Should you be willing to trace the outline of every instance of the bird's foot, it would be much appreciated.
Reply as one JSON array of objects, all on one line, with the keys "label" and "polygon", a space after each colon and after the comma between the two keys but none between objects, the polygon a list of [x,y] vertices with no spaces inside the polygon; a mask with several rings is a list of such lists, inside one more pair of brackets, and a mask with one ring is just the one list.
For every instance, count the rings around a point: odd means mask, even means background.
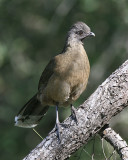
[{"label": "bird's foot", "polygon": [[57,136],[60,144],[61,142],[61,137],[62,129],[60,123],[56,123],[55,127],[56,133],[57,131]]},{"label": "bird's foot", "polygon": [[54,128],[53,129],[50,133],[51,135],[51,133],[55,133],[56,132],[57,133],[57,137],[59,141],[60,144],[62,140],[61,132],[62,134],[62,128],[66,128],[70,126],[66,124],[65,124],[58,122],[60,123],[56,123]]},{"label": "bird's foot", "polygon": [[76,123],[77,124],[78,124],[78,120],[75,107],[72,105],[71,106],[71,114]]}]

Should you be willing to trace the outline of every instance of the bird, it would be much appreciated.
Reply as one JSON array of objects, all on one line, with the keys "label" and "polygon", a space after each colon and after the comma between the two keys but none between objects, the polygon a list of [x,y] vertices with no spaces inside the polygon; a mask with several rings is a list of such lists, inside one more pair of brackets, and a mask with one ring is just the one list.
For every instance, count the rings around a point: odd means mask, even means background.
[{"label": "bird", "polygon": [[91,30],[89,26],[83,22],[79,21],[74,24],[71,27],[67,34],[67,35],[64,47],[61,53],[52,58],[46,66],[40,78],[38,86],[38,90],[36,94],[23,106],[19,112],[15,117],[15,126],[26,128],[32,128],[36,127],[39,123],[40,121],[47,112],[49,108],[49,106],[54,106],[56,109],[56,121],[55,128],[57,132],[57,136],[60,141],[61,139],[61,124],[59,120],[58,106],[59,107],[66,107],[70,106],[71,108],[71,112],[73,116],[76,120],[77,122],[76,110],[74,106],[72,105],[74,101],[76,101],[80,96],[86,88],[90,72],[90,65],[87,54],[84,48],[84,45],[83,40],[88,37],[92,36],[96,36],[95,35]]}]

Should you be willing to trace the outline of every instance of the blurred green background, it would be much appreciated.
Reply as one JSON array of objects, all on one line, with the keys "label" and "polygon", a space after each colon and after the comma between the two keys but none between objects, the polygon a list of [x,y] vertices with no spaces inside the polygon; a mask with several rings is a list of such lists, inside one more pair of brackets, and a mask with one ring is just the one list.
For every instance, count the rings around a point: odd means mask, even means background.
[{"label": "blurred green background", "polygon": [[[72,24],[77,21],[82,21],[86,23],[90,26],[92,31],[96,34],[96,38],[89,38],[83,42],[88,54],[91,66],[91,73],[87,89],[77,101],[74,105],[79,106],[106,78],[128,58],[128,0],[57,0],[0,0],[0,160],[20,160],[30,152],[41,140],[33,131],[32,129],[26,129],[14,127],[14,118],[19,110],[37,91],[38,82],[43,69],[51,58],[62,51],[64,44],[67,32]],[[127,110],[124,111],[112,119],[111,125],[115,130],[117,132],[128,142],[128,118]],[[44,138],[55,125],[55,108],[50,108],[47,114],[36,129]],[[76,160],[92,159],[85,151],[86,149],[91,156],[92,152],[92,145],[93,141],[91,141],[69,159]],[[97,136],[95,146],[95,159],[100,160],[104,159],[101,146],[101,140]],[[61,108],[60,111],[61,122],[70,115],[70,109]],[[109,147],[105,147],[106,153],[108,156],[112,153],[113,149]]]}]

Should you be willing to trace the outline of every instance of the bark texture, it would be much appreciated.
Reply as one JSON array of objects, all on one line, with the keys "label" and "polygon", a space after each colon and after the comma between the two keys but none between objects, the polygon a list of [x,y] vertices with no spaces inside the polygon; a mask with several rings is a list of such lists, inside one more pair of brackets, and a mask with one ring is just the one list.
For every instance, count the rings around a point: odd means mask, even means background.
[{"label": "bark texture", "polygon": [[109,127],[107,128],[103,131],[101,132],[101,136],[112,145],[117,152],[120,156],[121,159],[124,160],[128,160],[128,146],[126,142],[126,141],[123,140],[120,135],[115,132],[114,130]]},{"label": "bark texture", "polygon": [[55,131],[49,133],[49,134],[35,149],[31,151],[29,155],[24,158],[24,160],[63,160],[67,158],[84,144],[86,144],[89,140],[91,138],[97,133],[98,133],[105,124],[109,123],[110,119],[114,116],[120,112],[126,107],[128,106],[128,60],[127,60],[116,71],[105,80],[89,98],[81,105],[79,107],[76,112],[77,114],[78,124],[73,120],[72,116],[68,117],[62,124],[62,140],[61,145],[59,142]]}]

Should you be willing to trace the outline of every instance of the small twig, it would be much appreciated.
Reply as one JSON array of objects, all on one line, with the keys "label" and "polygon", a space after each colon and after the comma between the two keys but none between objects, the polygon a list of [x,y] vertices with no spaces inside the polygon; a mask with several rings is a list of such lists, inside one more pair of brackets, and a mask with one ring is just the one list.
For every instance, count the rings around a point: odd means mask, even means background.
[{"label": "small twig", "polygon": [[108,158],[108,160],[110,160],[110,159],[116,151],[114,150]]},{"label": "small twig", "polygon": [[103,139],[103,137],[101,140],[102,144],[102,148],[103,154],[105,158],[105,160],[107,160],[107,159],[104,148]]},{"label": "small twig", "polygon": [[92,160],[94,160],[94,156],[95,146],[95,135],[93,141],[94,142],[93,145],[93,151],[92,156]]},{"label": "small twig", "polygon": [[33,131],[43,140],[43,138],[33,127]]},{"label": "small twig", "polygon": [[91,158],[92,157],[83,147],[83,151]]},{"label": "small twig", "polygon": [[126,142],[126,141],[123,140],[120,135],[115,132],[114,130],[109,127],[108,128],[104,128],[104,130],[103,130],[99,133],[101,136],[103,138],[113,146],[113,147],[117,152],[122,160],[128,160],[128,146]]},{"label": "small twig", "polygon": [[[113,154],[113,151],[111,154],[110,147],[107,145],[110,144],[106,141],[105,140],[107,148],[107,149],[110,156],[110,159]],[[113,160],[113,158],[111,159]],[[109,159],[109,158],[108,157],[108,159]]]}]

